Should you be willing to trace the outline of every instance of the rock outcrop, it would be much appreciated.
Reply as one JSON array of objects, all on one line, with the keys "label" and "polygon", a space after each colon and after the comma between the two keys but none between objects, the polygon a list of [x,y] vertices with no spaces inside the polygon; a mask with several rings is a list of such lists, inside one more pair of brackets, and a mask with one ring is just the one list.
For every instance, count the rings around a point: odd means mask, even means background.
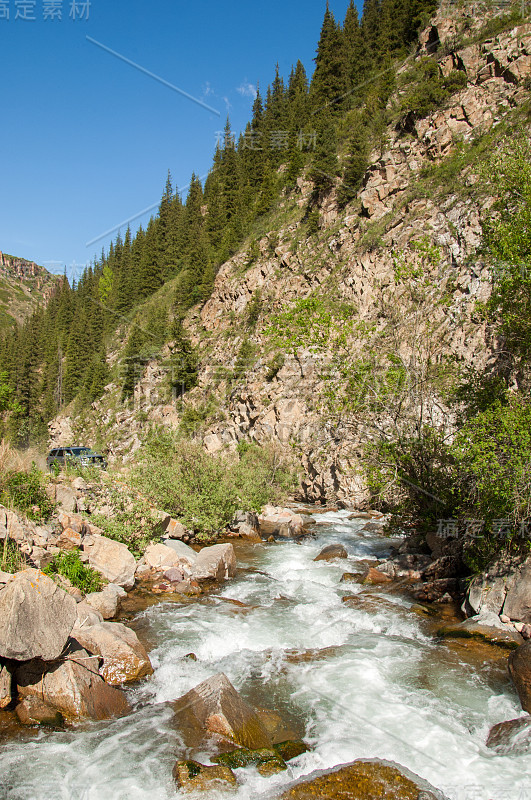
[{"label": "rock outcrop", "polygon": [[22,661],[38,658],[48,661],[59,658],[63,652],[69,636],[77,619],[76,601],[60,588],[48,577],[36,569],[28,569],[16,574],[15,578],[0,591],[0,657]]}]

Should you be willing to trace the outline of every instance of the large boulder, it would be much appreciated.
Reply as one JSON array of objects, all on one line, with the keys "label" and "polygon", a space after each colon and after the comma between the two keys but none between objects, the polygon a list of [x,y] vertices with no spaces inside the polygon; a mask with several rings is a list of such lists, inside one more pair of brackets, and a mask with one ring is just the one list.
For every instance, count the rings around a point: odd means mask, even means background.
[{"label": "large boulder", "polygon": [[363,800],[418,800],[445,800],[442,793],[418,776],[401,766],[393,763],[376,760],[359,760],[352,763],[338,766],[331,770],[316,772],[291,787],[280,796],[280,800],[308,800],[308,798],[319,798],[319,800]]},{"label": "large boulder", "polygon": [[36,569],[27,569],[16,574],[14,580],[7,584],[0,594],[0,657],[22,661],[40,658],[46,661],[59,658],[64,649],[77,617],[76,601],[48,577]]},{"label": "large boulder", "polygon": [[437,631],[437,635],[443,638],[470,638],[484,641],[506,649],[516,650],[524,641],[520,634],[509,626],[502,623],[496,615],[484,611],[484,614],[469,618],[463,622],[448,625],[441,628]]},{"label": "large boulder", "polygon": [[0,660],[0,709],[4,708],[10,704],[12,697],[11,689],[12,681],[12,671],[10,666]]},{"label": "large boulder", "polygon": [[146,652],[133,630],[120,623],[112,623],[104,622],[85,628],[75,629],[76,640],[89,652],[102,658],[103,663],[99,670],[100,674],[108,684],[117,685],[130,681],[137,680],[153,673],[152,665]]},{"label": "large boulder", "polygon": [[193,579],[199,582],[212,579],[216,581],[222,581],[234,576],[236,572],[236,560],[234,550],[232,544],[219,544],[204,548],[198,553],[192,574]]},{"label": "large boulder", "polygon": [[26,702],[27,698],[39,698],[48,708],[57,710],[67,721],[85,718],[100,720],[115,716],[122,716],[131,709],[122,691],[107,685],[98,672],[99,660],[97,656],[92,656],[74,640],[70,640],[68,653],[64,658],[50,665],[38,659],[22,664],[14,673],[22,706],[18,716],[31,715],[31,710]]},{"label": "large boulder", "polygon": [[327,561],[332,560],[338,558],[342,559],[346,559],[348,555],[346,548],[342,544],[334,543],[324,547],[314,560],[315,561],[320,561],[322,560]]},{"label": "large boulder", "polygon": [[531,640],[518,647],[510,656],[508,663],[509,673],[519,696],[522,708],[528,713],[531,713]]},{"label": "large boulder", "polygon": [[271,741],[255,710],[241,697],[224,674],[220,673],[200,684],[172,704],[175,712],[175,721],[188,742],[199,742],[208,734],[217,734],[241,746],[253,750],[272,747]]},{"label": "large boulder", "polygon": [[72,630],[72,636],[76,639],[76,631],[80,628],[86,628],[103,622],[103,618],[102,614],[85,600],[83,600],[77,604],[77,619],[73,629]]},{"label": "large boulder", "polygon": [[129,590],[133,588],[135,580],[136,561],[133,555],[123,543],[119,543],[101,535],[91,535],[84,540],[83,547],[88,556],[90,566],[101,574],[110,582]]}]

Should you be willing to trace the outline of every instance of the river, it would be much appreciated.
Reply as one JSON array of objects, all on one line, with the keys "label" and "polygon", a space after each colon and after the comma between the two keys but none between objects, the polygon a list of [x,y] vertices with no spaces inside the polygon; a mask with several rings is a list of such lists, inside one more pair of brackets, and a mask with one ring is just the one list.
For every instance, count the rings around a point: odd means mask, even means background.
[{"label": "river", "polygon": [[[280,711],[287,719],[299,724],[312,750],[290,762],[288,771],[265,779],[253,769],[238,770],[237,800],[274,796],[282,786],[310,772],[363,757],[393,760],[423,777],[454,800],[531,800],[528,774],[529,756],[498,756],[484,746],[491,725],[523,715],[517,699],[502,669],[479,668],[446,644],[436,640],[405,597],[385,595],[384,601],[366,609],[349,607],[341,598],[363,590],[358,583],[339,583],[343,573],[357,571],[359,560],[387,555],[389,540],[362,532],[365,520],[349,520],[347,511],[316,515],[317,536],[298,542],[238,546],[239,575],[223,587],[218,596],[187,604],[164,602],[142,611],[134,624],[153,646],[150,655],[156,673],[128,693],[135,710],[128,718],[102,723],[91,723],[61,732],[43,730],[10,739],[0,749],[0,799],[26,800],[168,800],[177,794],[171,775],[176,758],[188,756],[171,721],[172,713],[165,701],[174,700],[208,677],[222,671],[252,704]],[[341,541],[348,550],[349,560],[312,561],[323,546]],[[192,754],[208,762],[208,752]],[[225,598],[239,600],[245,607],[228,602]],[[193,651],[198,660],[185,657]]]}]

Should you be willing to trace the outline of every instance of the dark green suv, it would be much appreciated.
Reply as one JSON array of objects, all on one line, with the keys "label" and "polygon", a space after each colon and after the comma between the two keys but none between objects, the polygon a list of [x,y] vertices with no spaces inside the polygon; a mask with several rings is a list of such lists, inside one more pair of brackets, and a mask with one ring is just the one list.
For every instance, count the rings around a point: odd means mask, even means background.
[{"label": "dark green suv", "polygon": [[47,457],[47,465],[50,471],[62,468],[67,465],[86,467],[93,466],[99,467],[105,469],[107,468],[107,462],[103,456],[86,447],[64,447],[51,450]]}]

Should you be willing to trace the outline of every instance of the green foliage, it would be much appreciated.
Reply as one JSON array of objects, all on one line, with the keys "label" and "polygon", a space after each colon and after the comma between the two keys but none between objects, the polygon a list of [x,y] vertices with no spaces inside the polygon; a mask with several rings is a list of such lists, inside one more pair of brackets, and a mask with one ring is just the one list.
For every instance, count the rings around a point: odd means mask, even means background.
[{"label": "green foliage", "polygon": [[515,395],[505,406],[497,401],[484,411],[470,418],[457,434],[451,449],[459,467],[459,481],[464,507],[473,511],[476,516],[487,521],[504,518],[517,521],[528,518],[531,514],[531,405],[522,398]]},{"label": "green foliage", "polygon": [[267,331],[272,342],[279,347],[284,348],[294,354],[302,347],[306,348],[313,352],[318,352],[330,346],[337,346],[344,341],[352,325],[354,312],[353,308],[347,304],[335,301],[328,298],[310,297],[297,300],[274,317]]},{"label": "green foliage", "polygon": [[205,452],[201,444],[184,439],[173,432],[162,429],[154,429],[150,434],[141,452],[141,464],[134,473],[134,485],[159,507],[182,520],[184,524],[196,531],[200,537],[206,538],[224,529],[239,508],[258,511],[266,502],[281,502],[294,487],[293,476],[275,450],[252,445],[243,452],[239,460],[233,457],[213,457]]},{"label": "green foliage", "polygon": [[78,588],[85,594],[99,591],[102,586],[102,579],[100,574],[93,569],[82,562],[77,551],[57,553],[50,564],[43,569],[44,573],[51,577],[55,575],[60,575],[68,579],[72,585]]},{"label": "green foliage", "polygon": [[242,343],[238,352],[232,376],[232,380],[236,382],[242,380],[254,363],[256,352],[256,346],[247,338],[245,338]]},{"label": "green foliage", "polygon": [[248,328],[255,328],[261,314],[263,305],[261,290],[259,287],[254,294],[246,309],[246,324]]},{"label": "green foliage", "polygon": [[18,548],[15,542],[6,537],[2,543],[0,543],[0,571],[10,573],[15,573],[24,569],[27,565],[24,557]]},{"label": "green foliage", "polygon": [[160,517],[154,511],[152,505],[145,499],[139,496],[132,498],[130,493],[111,489],[111,497],[110,504],[113,510],[112,515],[92,514],[89,521],[102,529],[107,537],[126,545],[136,558],[140,558],[151,541],[159,541],[160,535],[156,532]]},{"label": "green foliage", "polygon": [[453,71],[446,77],[441,74],[437,61],[428,56],[418,60],[412,69],[404,78],[408,87],[400,99],[400,112],[403,119],[401,124],[407,126],[407,120],[413,120],[422,119],[445,104],[452,95],[466,86],[467,81],[466,74],[460,71]]},{"label": "green foliage", "polygon": [[8,472],[0,476],[0,502],[4,505],[12,506],[24,514],[30,519],[42,521],[48,520],[54,511],[55,505],[48,497],[45,490],[43,475],[33,462],[30,472],[18,471]]},{"label": "green foliage", "polygon": [[269,382],[273,381],[282,367],[284,366],[285,360],[285,353],[279,352],[270,360],[267,371],[265,377],[266,381]]}]

